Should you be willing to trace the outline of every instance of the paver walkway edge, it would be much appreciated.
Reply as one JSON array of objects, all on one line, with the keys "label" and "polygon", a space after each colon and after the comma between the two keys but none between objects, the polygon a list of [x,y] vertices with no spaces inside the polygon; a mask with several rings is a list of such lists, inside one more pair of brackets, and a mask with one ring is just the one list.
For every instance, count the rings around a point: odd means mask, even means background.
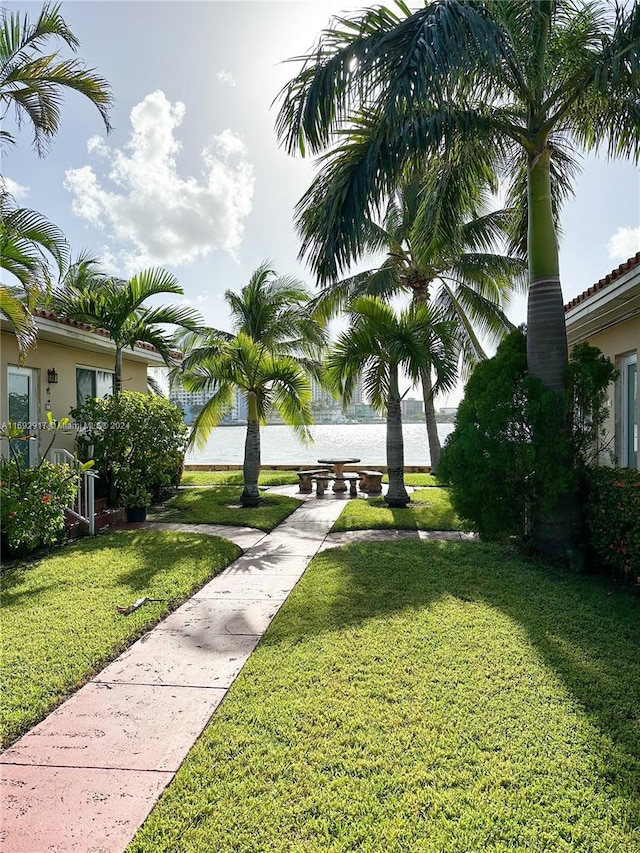
[{"label": "paver walkway edge", "polygon": [[268,626],[322,543],[347,501],[309,499],[269,535],[256,530],[212,527],[207,531],[228,537],[245,549],[245,553],[2,754],[0,764],[3,791],[0,848],[4,853],[117,853],[124,850],[185,758]]}]

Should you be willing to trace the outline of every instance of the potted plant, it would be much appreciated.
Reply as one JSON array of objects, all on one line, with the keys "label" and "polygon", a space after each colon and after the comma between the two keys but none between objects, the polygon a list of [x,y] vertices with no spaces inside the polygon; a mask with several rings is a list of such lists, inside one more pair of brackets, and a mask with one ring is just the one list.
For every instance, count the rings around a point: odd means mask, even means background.
[{"label": "potted plant", "polygon": [[141,522],[146,520],[147,509],[151,501],[151,496],[143,483],[132,483],[123,490],[122,498],[126,511],[127,521],[132,522]]},{"label": "potted plant", "polygon": [[151,502],[151,495],[146,483],[140,471],[120,466],[116,469],[115,483],[120,499],[126,510],[127,521],[145,521],[147,509]]}]

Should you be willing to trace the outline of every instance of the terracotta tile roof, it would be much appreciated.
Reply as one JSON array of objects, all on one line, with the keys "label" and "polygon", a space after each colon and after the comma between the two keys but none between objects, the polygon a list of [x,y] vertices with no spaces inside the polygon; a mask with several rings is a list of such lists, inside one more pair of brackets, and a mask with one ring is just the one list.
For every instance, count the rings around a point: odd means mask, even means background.
[{"label": "terracotta tile roof", "polygon": [[[110,334],[105,330],[101,329],[97,329],[87,324],[67,318],[61,318],[52,312],[41,308],[35,308],[32,312],[36,317],[51,320],[57,323],[93,333],[110,339]],[[147,350],[153,352],[157,352],[157,349],[151,344],[144,342],[136,342],[136,348]]]},{"label": "terracotta tile roof", "polygon": [[617,280],[630,270],[640,265],[640,252],[638,252],[632,257],[601,279],[585,291],[577,296],[564,306],[565,313],[566,312],[583,302],[596,293],[602,290]]}]

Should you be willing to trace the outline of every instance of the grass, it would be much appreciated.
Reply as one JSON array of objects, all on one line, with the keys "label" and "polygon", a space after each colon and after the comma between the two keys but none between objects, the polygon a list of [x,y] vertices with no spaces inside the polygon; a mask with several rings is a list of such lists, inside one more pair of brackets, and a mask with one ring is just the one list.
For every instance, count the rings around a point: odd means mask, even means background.
[{"label": "grass", "polygon": [[[243,485],[243,475],[241,469],[232,471],[185,471],[182,476],[181,485],[193,485],[197,486],[214,485]],[[258,484],[266,486],[274,486],[294,484],[298,483],[297,471],[281,471],[261,470]],[[408,473],[403,476],[406,485],[416,487],[428,487],[437,485],[437,478],[427,473]],[[388,483],[388,475],[384,474],[383,483]]]},{"label": "grass", "polygon": [[[228,471],[185,471],[182,476],[181,485],[193,485],[197,486],[216,485],[242,485],[244,481],[242,470],[232,470]],[[283,471],[261,470],[259,477],[259,485],[268,486],[274,486],[298,484],[297,471]]]},{"label": "grass", "polygon": [[[145,530],[114,533],[68,545],[51,555],[3,571],[1,582],[2,627],[0,672],[3,686],[0,702],[0,716],[3,746],[10,742],[42,718],[68,695],[205,582],[239,555],[240,549],[229,541],[200,534],[164,532]],[[125,618],[115,610],[118,605],[126,606],[142,596],[162,600],[148,603]]]},{"label": "grass", "polygon": [[458,517],[451,504],[448,490],[441,488],[429,488],[415,491],[411,495],[411,504],[403,509],[392,509],[386,506],[381,497],[350,501],[338,518],[333,528],[333,532],[367,529],[438,530],[458,530],[469,529]]},{"label": "grass", "polygon": [[302,504],[300,500],[285,496],[270,494],[263,494],[260,506],[253,508],[244,508],[239,505],[242,488],[220,486],[209,488],[186,490],[170,500],[160,512],[148,517],[163,521],[193,524],[227,524],[252,527],[269,532]]},{"label": "grass", "polygon": [[423,853],[504,853],[515,850],[543,853],[609,853],[640,849],[640,678],[637,665],[640,634],[637,603],[611,587],[510,557],[488,545],[444,542],[385,542],[330,550],[314,559],[159,803],[129,847],[129,853],[215,853],[419,851]]},{"label": "grass", "polygon": [[[404,474],[404,479],[405,485],[415,487],[426,487],[437,486],[438,482],[436,477],[428,473],[414,472],[416,473],[406,472]],[[388,484],[388,475],[384,474],[382,482]]]}]

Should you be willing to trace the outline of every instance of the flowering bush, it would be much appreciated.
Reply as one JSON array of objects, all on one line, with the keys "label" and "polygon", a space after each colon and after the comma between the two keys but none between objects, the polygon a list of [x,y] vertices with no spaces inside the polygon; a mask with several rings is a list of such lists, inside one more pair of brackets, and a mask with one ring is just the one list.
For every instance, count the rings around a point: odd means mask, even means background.
[{"label": "flowering bush", "polygon": [[585,473],[585,514],[587,541],[596,564],[632,584],[640,583],[640,472],[632,469],[602,468],[588,469]]},{"label": "flowering bush", "polygon": [[11,552],[28,552],[42,545],[50,545],[59,540],[64,530],[64,508],[73,504],[77,490],[77,473],[71,466],[54,464],[43,460],[37,468],[22,468],[18,459],[0,459],[0,514],[3,545]]}]

